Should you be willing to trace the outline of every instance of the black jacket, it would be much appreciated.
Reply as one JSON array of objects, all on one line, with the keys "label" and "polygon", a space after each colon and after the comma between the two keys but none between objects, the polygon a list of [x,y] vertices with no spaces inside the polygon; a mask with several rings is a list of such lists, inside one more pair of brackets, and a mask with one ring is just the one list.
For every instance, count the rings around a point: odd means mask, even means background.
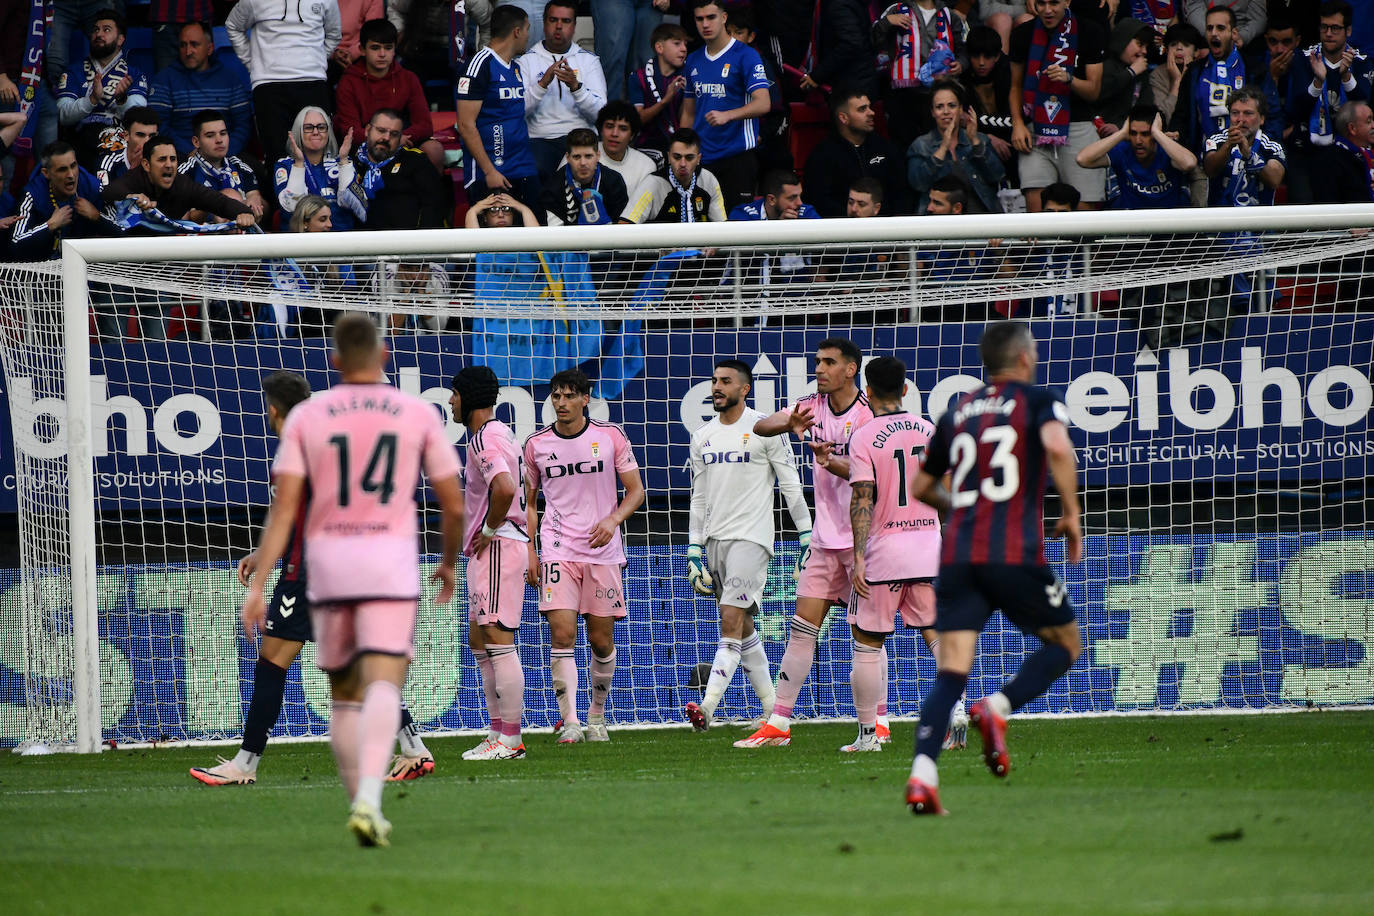
[{"label": "black jacket", "polygon": [[[566,225],[577,225],[582,196],[579,191],[566,181],[564,166],[560,166],[542,188],[541,205],[549,213]],[[601,194],[604,207],[612,223],[619,222],[628,206],[628,194],[624,180],[620,174],[609,168],[602,167],[595,179],[595,189]]]},{"label": "black jacket", "polygon": [[170,189],[164,190],[155,186],[141,166],[107,185],[102,194],[103,200],[109,205],[131,195],[143,194],[150,198],[161,212],[172,219],[182,219],[187,211],[194,209],[205,211],[226,219],[233,219],[240,214],[253,212],[247,205],[238,200],[199,184],[187,175],[177,174]]},{"label": "black jacket", "polygon": [[861,176],[875,178],[883,185],[884,199],[881,213],[885,215],[898,215],[911,213],[911,200],[905,177],[905,158],[891,141],[875,132],[869,135],[861,146],[856,147],[836,132],[832,131],[814,147],[805,164],[805,199],[824,217],[842,217],[846,215],[849,185]]},{"label": "black jacket", "polygon": [[857,0],[822,0],[817,43],[817,61],[810,74],[815,82],[833,87],[836,91],[851,89],[866,93],[873,99],[878,88],[875,51],[871,36],[872,22],[867,3]]},{"label": "black jacket", "polygon": [[[446,214],[445,202],[446,196],[439,175],[425,154],[413,148],[402,148],[382,170],[382,184],[368,202],[368,213],[363,229],[382,230],[444,227]],[[360,176],[366,176],[372,166],[360,154],[357,163]]]},{"label": "black jacket", "polygon": [[1368,169],[1362,157],[1340,145],[1312,147],[1310,174],[1314,203],[1374,203],[1374,190]]}]

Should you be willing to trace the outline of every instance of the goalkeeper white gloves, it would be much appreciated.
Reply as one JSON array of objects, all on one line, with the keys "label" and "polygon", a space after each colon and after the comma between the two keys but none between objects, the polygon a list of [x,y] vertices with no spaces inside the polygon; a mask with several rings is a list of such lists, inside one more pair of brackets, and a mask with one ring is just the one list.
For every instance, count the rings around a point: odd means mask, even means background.
[{"label": "goalkeeper white gloves", "polygon": [[799,534],[799,542],[800,550],[797,562],[795,566],[792,574],[795,581],[799,581],[801,573],[810,557],[810,553],[811,531],[804,531]]},{"label": "goalkeeper white gloves", "polygon": [[714,597],[714,583],[703,557],[702,548],[698,545],[693,544],[688,546],[688,577],[694,592],[703,596]]}]

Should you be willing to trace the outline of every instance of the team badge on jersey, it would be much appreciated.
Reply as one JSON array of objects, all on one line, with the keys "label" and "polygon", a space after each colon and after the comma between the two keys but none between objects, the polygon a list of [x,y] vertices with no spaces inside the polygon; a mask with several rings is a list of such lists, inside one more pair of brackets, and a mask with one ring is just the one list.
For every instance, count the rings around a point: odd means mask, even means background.
[{"label": "team badge on jersey", "polygon": [[728,62],[722,65],[721,75],[723,79],[729,76],[731,66]]},{"label": "team badge on jersey", "polygon": [[599,443],[594,440],[591,444],[591,454],[593,459],[599,458]]}]

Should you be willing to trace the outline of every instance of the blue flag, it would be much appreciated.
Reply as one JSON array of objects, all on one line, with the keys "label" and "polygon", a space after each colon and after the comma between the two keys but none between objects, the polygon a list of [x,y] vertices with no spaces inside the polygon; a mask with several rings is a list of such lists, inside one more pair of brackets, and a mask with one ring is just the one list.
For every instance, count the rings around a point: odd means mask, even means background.
[{"label": "blue flag", "polygon": [[[607,400],[619,397],[631,380],[643,373],[645,362],[645,345],[642,320],[627,320],[621,324],[618,333],[608,334],[603,342],[602,357],[598,372],[592,373],[595,377],[594,396]],[[646,310],[662,300],[669,284],[679,267],[686,259],[699,257],[702,253],[694,248],[670,252],[660,257],[641,279],[633,299],[633,305],[638,311]]]}]

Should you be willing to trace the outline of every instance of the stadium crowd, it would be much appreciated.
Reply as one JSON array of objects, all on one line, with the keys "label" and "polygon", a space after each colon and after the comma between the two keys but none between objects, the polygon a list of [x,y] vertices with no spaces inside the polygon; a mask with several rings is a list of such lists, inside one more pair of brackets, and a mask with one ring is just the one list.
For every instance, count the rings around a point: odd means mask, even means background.
[{"label": "stadium crowd", "polygon": [[[1370,29],[1347,0],[911,0],[885,5],[846,0],[610,0],[453,4],[436,0],[325,0],[285,7],[273,0],[58,0],[6,3],[0,24],[0,153],[4,171],[0,249],[9,261],[58,257],[62,239],[99,235],[239,231],[337,231],[537,223],[548,225],[821,218],[1055,209],[1225,207],[1374,201],[1374,114],[1369,106],[1372,62],[1351,36]],[[165,324],[144,322],[140,334],[165,334]]]}]

